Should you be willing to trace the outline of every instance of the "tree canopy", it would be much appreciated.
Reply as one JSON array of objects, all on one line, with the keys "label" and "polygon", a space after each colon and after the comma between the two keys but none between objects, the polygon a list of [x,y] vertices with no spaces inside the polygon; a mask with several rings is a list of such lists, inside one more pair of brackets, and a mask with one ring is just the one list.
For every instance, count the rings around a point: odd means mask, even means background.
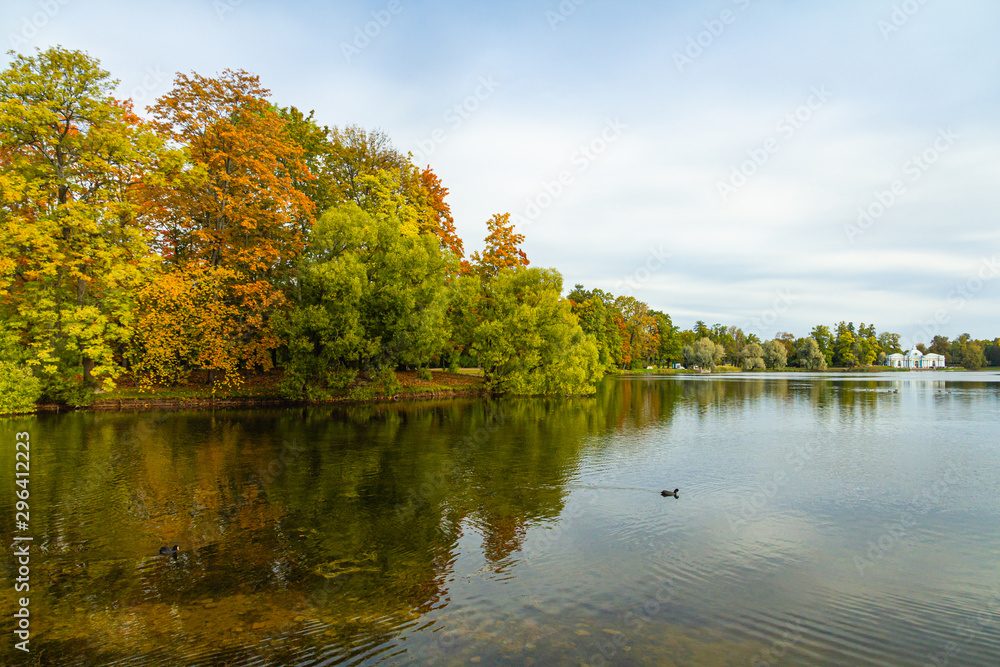
[{"label": "tree canopy", "polygon": [[[576,285],[565,297],[559,271],[531,266],[509,212],[491,215],[482,245],[467,257],[442,179],[427,165],[418,165],[379,129],[323,126],[312,111],[277,106],[256,75],[232,68],[215,75],[177,74],[172,89],[149,106],[149,122],[135,114],[129,101],[112,96],[117,83],[96,59],[82,52],[53,47],[30,55],[15,54],[0,75],[0,384],[24,389],[4,404],[23,406],[40,398],[77,404],[127,378],[141,388],[185,382],[196,373],[213,387],[235,387],[252,374],[277,373],[284,396],[313,399],[394,394],[399,369],[479,366],[491,391],[518,394],[587,394],[604,373],[681,363],[711,369],[726,364],[749,370],[872,366],[901,350],[900,335],[849,321],[817,326],[803,339],[782,331],[771,341],[735,326],[698,321],[688,330],[637,297]],[[1000,365],[1000,343],[961,335],[953,340],[938,334],[922,349],[945,355],[947,363],[972,369]]]}]

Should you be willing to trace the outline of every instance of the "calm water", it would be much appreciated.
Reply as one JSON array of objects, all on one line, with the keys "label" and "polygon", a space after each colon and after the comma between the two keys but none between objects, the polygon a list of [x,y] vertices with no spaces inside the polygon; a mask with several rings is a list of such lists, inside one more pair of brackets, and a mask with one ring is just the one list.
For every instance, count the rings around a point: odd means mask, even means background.
[{"label": "calm water", "polygon": [[[10,548],[3,551],[1,664],[126,665],[526,664],[746,665],[753,664],[999,664],[1000,643],[1000,374],[911,373],[861,376],[763,375],[607,378],[594,398],[474,400],[361,407],[219,412],[80,413],[0,420],[5,474],[0,475],[0,508],[9,545],[14,517],[14,432],[31,433],[31,659],[12,649],[15,567]],[[180,544],[178,558],[158,555],[159,546]],[[679,486],[677,500],[658,493]]]}]

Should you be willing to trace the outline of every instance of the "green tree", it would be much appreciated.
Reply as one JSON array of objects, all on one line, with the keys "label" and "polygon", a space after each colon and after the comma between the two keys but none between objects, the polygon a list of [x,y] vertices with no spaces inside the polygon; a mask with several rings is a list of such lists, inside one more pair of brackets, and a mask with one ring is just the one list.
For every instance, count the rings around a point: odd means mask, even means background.
[{"label": "green tree", "polygon": [[687,366],[697,366],[701,368],[708,368],[714,370],[724,357],[725,353],[723,346],[714,342],[706,336],[696,341],[692,345],[684,347],[682,352]]},{"label": "green tree", "polygon": [[391,369],[399,364],[424,365],[444,349],[447,333],[449,255],[442,254],[435,237],[409,230],[395,217],[374,217],[352,203],[326,211],[310,234],[308,248],[299,265],[303,287],[301,304],[287,316],[284,324],[288,342],[284,392],[292,396],[325,397],[351,383],[362,371],[392,389]]},{"label": "green tree", "polygon": [[848,325],[842,321],[837,327],[837,334],[834,343],[833,365],[839,367],[845,367],[850,368],[858,365],[859,361],[857,354],[856,339],[853,329],[853,324]]},{"label": "green tree", "polygon": [[743,370],[753,370],[765,368],[764,352],[760,344],[754,343],[750,343],[741,350],[740,354]]},{"label": "green tree", "polygon": [[800,365],[805,368],[816,371],[826,370],[827,366],[826,358],[820,349],[819,345],[814,337],[802,339],[801,344],[797,351],[797,355]]},{"label": "green tree", "polygon": [[886,355],[889,355],[897,353],[902,353],[902,349],[900,346],[900,335],[895,333],[884,332],[878,336],[878,342],[881,349]]},{"label": "green tree", "polygon": [[472,355],[475,330],[479,323],[479,317],[482,300],[482,282],[480,276],[474,273],[464,273],[451,278],[449,285],[449,302],[446,325],[451,334],[445,344],[443,364],[454,370],[464,363],[472,366],[479,365]]},{"label": "green tree", "polygon": [[33,412],[36,407],[36,403],[42,394],[41,383],[27,367],[10,361],[0,360],[0,415],[15,413],[22,413]]},{"label": "green tree", "polygon": [[[286,163],[295,187],[304,193],[313,204],[314,210],[320,214],[339,203],[345,203],[337,198],[340,194],[333,176],[335,159],[333,146],[329,139],[330,129],[317,123],[311,110],[307,116],[294,106],[277,110],[278,114],[284,121],[284,131],[289,141],[299,146],[302,151],[300,161],[307,168],[306,172],[299,170],[296,162]],[[302,233],[309,232],[307,226]]]},{"label": "green tree", "polygon": [[653,314],[657,321],[657,327],[660,341],[657,356],[661,364],[669,364],[682,362],[683,358],[683,346],[679,335],[678,328],[674,326],[669,315],[658,311],[653,311]]},{"label": "green tree", "polygon": [[951,343],[949,352],[952,359],[964,368],[968,370],[978,370],[987,365],[987,361],[984,351],[984,344],[973,339],[970,334],[964,333]]},{"label": "green tree", "polygon": [[787,352],[786,348],[781,341],[776,339],[768,341],[764,344],[762,349],[764,362],[768,368],[778,370],[785,368],[787,361]]},{"label": "green tree", "polygon": [[786,365],[790,366],[797,365],[797,351],[798,343],[794,335],[788,332],[778,332],[775,339],[777,341],[785,348],[786,354]]},{"label": "green tree", "polygon": [[286,134],[303,149],[302,160],[308,168],[308,176],[292,171],[297,187],[308,196],[320,213],[334,206],[353,202],[370,213],[380,215],[393,215],[405,223],[414,223],[420,232],[437,235],[442,248],[464,257],[463,243],[457,235],[449,206],[445,201],[448,191],[430,168],[419,169],[410,158],[394,148],[389,137],[379,130],[367,131],[356,125],[331,129],[316,122],[312,111],[307,116],[294,107],[278,110],[286,122]]},{"label": "green tree", "polygon": [[930,352],[945,356],[947,365],[962,363],[952,356],[952,346],[947,336],[935,335],[932,340],[930,346],[923,350],[924,353]]},{"label": "green tree", "polygon": [[476,331],[474,347],[483,369],[487,387],[495,392],[522,395],[563,394],[592,394],[595,390],[595,383],[602,373],[597,346],[592,336],[585,334],[572,312],[569,301],[561,298],[562,279],[559,273],[550,269],[530,269],[502,270],[485,284],[485,296],[481,322]]},{"label": "green tree", "polygon": [[624,317],[616,307],[614,296],[599,289],[588,291],[579,283],[568,296],[573,313],[577,316],[581,327],[585,332],[593,336],[598,348],[600,364],[604,372],[609,372],[623,364],[623,351],[625,331]]},{"label": "green tree", "polygon": [[984,346],[984,355],[991,367],[1000,367],[1000,337]]},{"label": "green tree", "polygon": [[834,339],[829,327],[822,325],[817,325],[812,330],[810,335],[816,342],[820,351],[825,358],[827,366],[832,363],[834,352]]}]

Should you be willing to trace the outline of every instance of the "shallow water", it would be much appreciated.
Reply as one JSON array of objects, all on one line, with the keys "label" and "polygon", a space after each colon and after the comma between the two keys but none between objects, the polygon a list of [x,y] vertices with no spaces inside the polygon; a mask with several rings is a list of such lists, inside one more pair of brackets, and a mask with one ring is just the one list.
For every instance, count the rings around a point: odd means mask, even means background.
[{"label": "shallow water", "polygon": [[[1000,649],[1000,373],[842,374],[608,377],[595,398],[471,400],[333,408],[207,412],[77,413],[0,420],[4,461],[0,499],[6,534],[31,537],[31,654],[14,652],[11,613],[4,612],[2,664],[104,665],[551,664],[721,665],[736,664],[996,664]],[[14,533],[14,433],[31,434],[30,529]],[[4,551],[3,609],[14,610],[15,561],[10,548]],[[158,555],[159,546],[180,544],[178,558]],[[679,499],[658,495],[678,486]]]}]

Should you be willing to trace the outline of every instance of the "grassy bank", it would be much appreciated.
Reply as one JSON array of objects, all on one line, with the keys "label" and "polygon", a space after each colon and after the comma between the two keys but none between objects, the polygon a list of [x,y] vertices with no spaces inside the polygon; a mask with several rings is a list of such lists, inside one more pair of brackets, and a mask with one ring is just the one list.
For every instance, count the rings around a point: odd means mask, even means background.
[{"label": "grassy bank", "polygon": [[97,394],[93,402],[86,406],[38,405],[38,411],[54,411],[80,409],[104,410],[158,408],[165,407],[242,407],[272,405],[294,405],[415,399],[479,395],[485,393],[483,379],[478,369],[467,369],[455,373],[444,371],[432,371],[430,380],[418,378],[416,371],[397,371],[396,376],[402,388],[393,396],[382,395],[363,377],[332,399],[323,401],[291,400],[282,396],[279,389],[282,381],[282,371],[275,370],[265,374],[247,377],[239,387],[214,391],[204,373],[192,373],[186,382],[172,386],[156,386],[146,389],[139,388],[127,377],[123,377],[114,391]]}]

